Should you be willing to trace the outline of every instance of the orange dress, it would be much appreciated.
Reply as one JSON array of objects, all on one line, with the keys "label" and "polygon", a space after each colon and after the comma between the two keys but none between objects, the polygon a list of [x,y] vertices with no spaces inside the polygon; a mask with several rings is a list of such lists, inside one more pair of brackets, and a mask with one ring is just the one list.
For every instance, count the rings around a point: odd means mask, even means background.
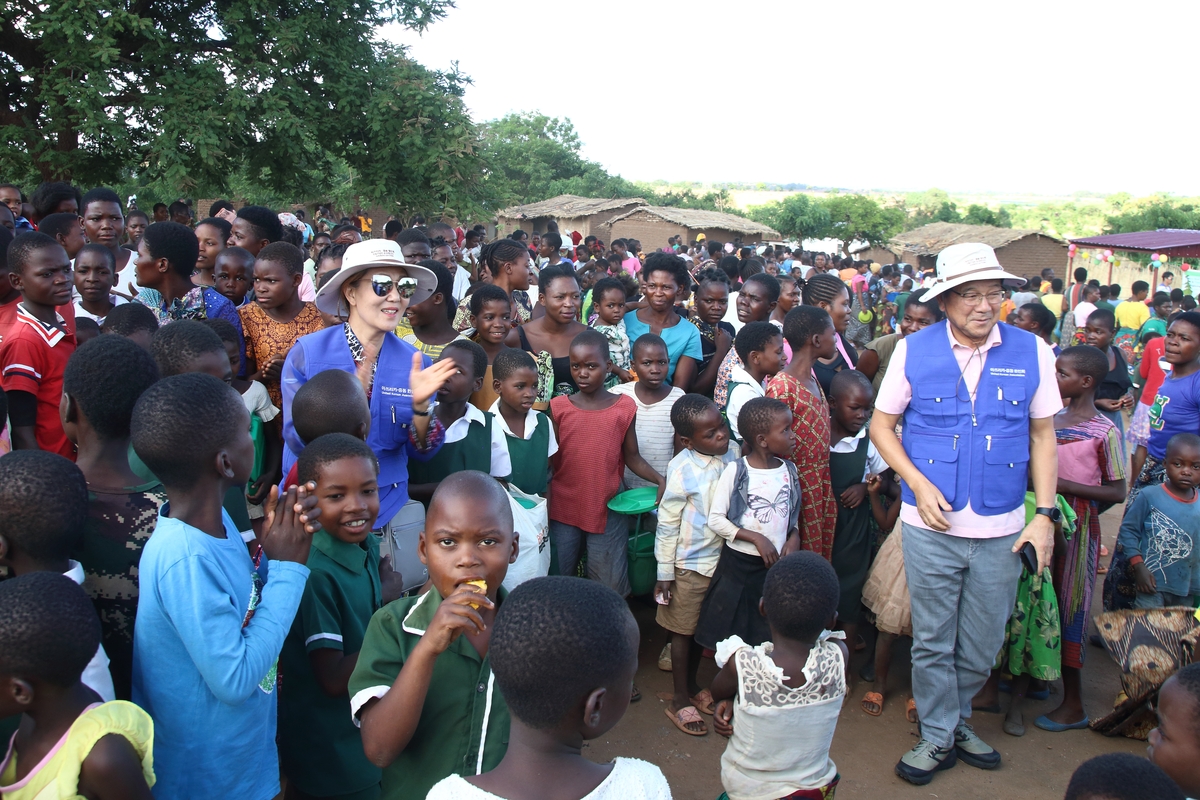
[{"label": "orange dress", "polygon": [[[306,302],[300,312],[289,323],[282,323],[273,319],[256,303],[250,303],[239,308],[238,313],[241,318],[246,345],[247,359],[259,367],[275,356],[285,357],[297,340],[302,336],[322,330],[326,327],[320,313],[312,302]],[[279,409],[283,408],[281,387],[278,380],[263,380],[273,403]]]},{"label": "orange dress", "polygon": [[802,494],[801,501],[801,548],[821,554],[827,560],[831,559],[837,516],[837,501],[832,492],[829,462],[830,422],[830,409],[822,392],[814,395],[795,378],[781,371],[768,382],[766,396],[782,400],[793,414],[792,429],[795,434],[796,444],[790,459],[796,466]]}]

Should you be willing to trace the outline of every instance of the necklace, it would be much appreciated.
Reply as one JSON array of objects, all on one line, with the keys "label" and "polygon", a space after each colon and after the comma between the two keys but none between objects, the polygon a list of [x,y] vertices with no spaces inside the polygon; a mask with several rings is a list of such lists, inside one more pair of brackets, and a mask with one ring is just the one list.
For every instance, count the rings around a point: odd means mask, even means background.
[{"label": "necklace", "polygon": [[[965,365],[960,366],[960,377],[956,385],[955,396],[958,397],[959,386],[965,383],[965,369],[977,355],[980,359],[981,363],[981,373],[980,380],[982,380],[982,369],[983,363],[981,350],[977,347],[974,348]],[[977,422],[975,410],[975,404],[979,382],[977,381],[974,389],[968,389],[968,393],[971,406],[971,413],[972,427],[977,426]]]}]

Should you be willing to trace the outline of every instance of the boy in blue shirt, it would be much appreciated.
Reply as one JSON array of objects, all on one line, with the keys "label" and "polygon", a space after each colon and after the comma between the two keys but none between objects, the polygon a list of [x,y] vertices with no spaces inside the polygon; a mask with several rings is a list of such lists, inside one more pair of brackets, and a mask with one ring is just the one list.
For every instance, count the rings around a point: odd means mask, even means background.
[{"label": "boy in blue shirt", "polygon": [[254,463],[254,446],[249,434],[249,414],[238,392],[212,375],[188,373],[165,378],[147,390],[135,405],[132,421],[134,451],[165,486],[168,502],[161,507],[155,532],[144,548],[139,567],[139,602],[134,636],[133,699],[155,720],[155,796],[160,800],[203,796],[269,800],[280,792],[276,745],[275,665],[308,578],[307,560],[313,534],[320,529],[313,484],[291,489],[282,498],[274,488],[267,504],[269,521],[261,541],[265,557],[256,569],[237,530],[221,505],[228,489],[245,484]]},{"label": "boy in blue shirt", "polygon": [[1200,591],[1200,550],[1196,549],[1195,537],[1200,531],[1200,506],[1197,502],[1197,484],[1200,480],[1200,435],[1181,433],[1172,437],[1167,444],[1164,461],[1166,481],[1162,484],[1143,489],[1126,512],[1118,536],[1118,547],[1128,556],[1137,594],[1134,608],[1157,608],[1171,606],[1191,606],[1193,595]]}]

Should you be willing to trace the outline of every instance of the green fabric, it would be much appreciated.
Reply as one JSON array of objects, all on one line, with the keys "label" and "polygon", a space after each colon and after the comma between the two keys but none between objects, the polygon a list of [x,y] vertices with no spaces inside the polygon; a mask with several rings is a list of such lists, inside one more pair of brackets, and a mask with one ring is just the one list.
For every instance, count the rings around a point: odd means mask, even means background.
[{"label": "green fabric", "polygon": [[[418,724],[409,745],[383,772],[382,793],[383,800],[408,800],[425,797],[435,783],[452,774],[470,776],[496,768],[508,746],[510,718],[507,706],[493,680],[489,660],[479,654],[465,636],[458,636],[436,660]],[[425,594],[396,600],[375,613],[367,629],[358,661],[349,683],[350,697],[366,690],[389,690],[444,599],[433,586]],[[501,607],[508,593],[500,586],[496,604]]]},{"label": "green fabric", "polygon": [[[839,620],[846,623],[856,623],[861,619],[862,593],[870,566],[872,542],[871,522],[872,516],[869,498],[865,498],[856,508],[847,508],[838,500],[835,532],[830,561],[838,577],[840,594],[837,611]],[[831,489],[837,499],[848,488],[862,483],[868,455],[869,439],[864,434],[853,453],[829,453]]]},{"label": "green fabric", "polygon": [[313,671],[309,654],[320,649],[333,649],[349,655],[360,651],[371,616],[382,606],[378,539],[369,533],[363,543],[356,544],[337,539],[323,529],[315,534],[307,564],[310,572],[295,620],[286,638],[280,658],[283,677],[279,700],[279,745],[282,770],[290,782],[306,794],[322,797],[373,790],[377,796],[382,772],[365,758],[359,727],[352,722],[349,694],[331,697],[322,690]]},{"label": "green fabric", "polygon": [[548,487],[549,479],[549,441],[551,421],[544,413],[537,412],[537,425],[529,440],[506,434],[506,439],[513,471],[508,478],[509,482],[525,493],[545,496]]},{"label": "green fabric", "polygon": [[[1062,514],[1062,528],[1064,536],[1068,539],[1073,535],[1076,527],[1077,515],[1074,509],[1062,495],[1056,495],[1056,504]],[[1027,492],[1024,504],[1026,526],[1033,520],[1037,506],[1036,497],[1033,492]]]},{"label": "green fabric", "polygon": [[445,443],[427,462],[411,458],[408,462],[409,470],[409,483],[414,484],[439,483],[451,474],[463,470],[474,470],[489,474],[491,470],[491,426],[493,422],[491,414],[484,414],[484,423],[470,422],[467,435],[459,441]]},{"label": "green fabric", "polygon": [[1005,645],[1002,655],[1007,662],[1007,671],[1014,676],[1027,674],[1039,680],[1055,680],[1061,676],[1061,626],[1057,601],[1048,566],[1041,576],[1034,576],[1022,569],[1014,611],[1007,624]]}]

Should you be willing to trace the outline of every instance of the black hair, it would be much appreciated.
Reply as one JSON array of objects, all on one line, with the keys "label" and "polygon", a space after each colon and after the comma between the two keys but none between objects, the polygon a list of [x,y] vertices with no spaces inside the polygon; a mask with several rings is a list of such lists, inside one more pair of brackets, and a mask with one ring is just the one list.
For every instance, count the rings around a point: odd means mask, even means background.
[{"label": "black hair", "polygon": [[1056,278],[1052,278],[1050,282],[1051,286],[1051,294],[1060,294],[1063,289],[1063,283],[1062,279]]},{"label": "black hair", "polygon": [[189,278],[194,271],[199,252],[199,245],[192,229],[182,224],[169,221],[152,223],[146,229],[142,239],[148,251],[153,258],[164,258],[178,275]]},{"label": "black hair", "polygon": [[740,285],[740,261],[735,255],[725,255],[718,263],[718,268],[726,274],[729,280],[730,286],[735,286]]},{"label": "black hair", "polygon": [[1054,314],[1041,302],[1031,302],[1019,307],[1018,312],[1023,310],[1028,312],[1033,321],[1038,325],[1039,331],[1042,336],[1052,333],[1056,324],[1057,320]]},{"label": "black hair", "polygon": [[94,607],[86,592],[69,577],[55,572],[38,571],[0,582],[0,672],[27,680],[42,681],[58,687],[69,688],[79,681],[82,674],[96,653],[101,641],[101,626]]},{"label": "black hair", "polygon": [[769,322],[750,322],[743,326],[735,337],[734,348],[738,356],[744,364],[749,364],[750,353],[764,351],[772,339],[781,335],[779,328]]},{"label": "black hair", "polygon": [[161,376],[165,378],[190,372],[196,359],[207,353],[218,352],[224,355],[226,351],[221,338],[211,327],[198,320],[178,320],[162,327],[156,331],[151,342],[151,352],[158,366]]},{"label": "black hair", "polygon": [[82,197],[79,189],[68,182],[43,182],[37,186],[29,200],[39,220],[53,213],[60,203],[69,200],[74,199],[79,210],[82,211]]},{"label": "black hair", "polygon": [[816,306],[820,303],[832,303],[841,293],[849,291],[846,286],[839,277],[826,273],[820,273],[811,277],[805,284],[802,290],[802,304],[810,306]]},{"label": "black hair", "polygon": [[327,465],[346,458],[365,458],[371,463],[377,474],[379,469],[378,460],[370,446],[364,441],[350,434],[337,432],[320,435],[307,444],[297,460],[297,478],[300,484],[317,481],[320,470]]},{"label": "black hair", "polygon": [[[748,257],[741,261],[739,265],[739,275],[744,283],[749,278],[764,272],[764,262],[756,257]],[[743,248],[743,251],[751,249],[749,248]]]},{"label": "black hair", "polygon": [[691,437],[695,435],[695,425],[698,418],[710,409],[715,409],[716,405],[713,400],[702,395],[694,393],[688,393],[676,400],[670,411],[670,421],[676,433],[682,437]]},{"label": "black hair", "polygon": [[1170,299],[1173,303],[1177,303],[1183,300],[1184,294],[1183,290],[1180,288],[1175,288],[1170,291],[1169,295]]},{"label": "black hair", "polygon": [[332,242],[331,234],[327,231],[316,231],[313,236],[313,242],[315,243],[317,239],[324,238]]},{"label": "black hair", "polygon": [[530,369],[536,373],[538,367],[532,356],[526,351],[516,348],[507,348],[500,351],[494,359],[492,366],[494,380],[504,381],[516,371],[522,369]]},{"label": "black hair", "polygon": [[140,209],[134,208],[125,215],[126,224],[128,225],[129,221],[136,217],[144,218],[148,223],[150,218],[148,214]]},{"label": "black hair", "polygon": [[305,258],[301,249],[292,244],[280,240],[269,244],[262,248],[258,254],[257,260],[279,263],[284,266],[288,274],[294,276],[302,273]]},{"label": "black hair", "polygon": [[575,282],[578,287],[578,278],[573,269],[565,264],[560,264],[553,266],[548,266],[542,269],[538,275],[537,282],[539,293],[544,296],[548,294],[550,287],[555,280],[562,278],[568,278]]},{"label": "black hair", "polygon": [[1111,330],[1116,330],[1115,316],[1114,312],[1107,309],[1098,308],[1091,312],[1087,318],[1087,324],[1093,324],[1105,327]]},{"label": "black hair", "polygon": [[[1189,694],[1193,707],[1192,718],[1194,727],[1193,734],[1200,735],[1200,716],[1196,715],[1195,711],[1200,708],[1200,662],[1194,662],[1179,669],[1173,677],[1179,687]],[[1200,442],[1194,442],[1192,446],[1200,446]]]},{"label": "black hair", "polygon": [[358,228],[352,224],[348,223],[342,223],[334,227],[330,235],[331,239],[335,239],[343,233],[352,231],[361,234]]},{"label": "black hair", "polygon": [[248,250],[239,246],[226,246],[217,255],[215,259],[225,261],[235,259],[241,262],[244,267],[251,270],[256,257]]},{"label": "black hair", "polygon": [[1185,800],[1185,794],[1164,771],[1143,755],[1117,752],[1094,757],[1080,764],[1072,775],[1063,800]]},{"label": "black hair", "polygon": [[78,347],[101,334],[100,326],[95,320],[87,317],[78,317],[76,320],[76,327],[75,334]]},{"label": "black hair", "polygon": [[349,245],[344,243],[338,243],[329,245],[323,248],[318,254],[315,261],[315,267],[318,272],[322,261],[336,259],[344,257],[345,252]]},{"label": "black hair", "polygon": [[528,255],[528,249],[516,239],[510,238],[501,238],[482,246],[480,260],[489,270],[493,276],[498,276],[503,265],[517,260],[523,255]]},{"label": "black hair", "polygon": [[778,279],[764,272],[759,272],[746,277],[743,282],[743,286],[749,283],[757,283],[763,286],[766,292],[768,300],[773,303],[778,301],[781,291],[781,287]]},{"label": "black hair", "polygon": [[567,716],[579,710],[582,700],[592,691],[603,686],[616,693],[629,688],[612,684],[636,657],[636,649],[629,639],[633,619],[623,599],[613,590],[598,583],[574,577],[554,576],[535,578],[521,584],[510,593],[497,614],[489,647],[489,657],[497,684],[513,716],[533,729],[549,729],[560,725]]},{"label": "black hair", "polygon": [[604,277],[599,280],[593,285],[592,289],[593,307],[598,306],[606,292],[615,291],[619,291],[623,303],[626,299],[627,295],[625,286],[618,280],[612,277]]},{"label": "black hair", "polygon": [[784,321],[783,334],[785,339],[794,352],[801,350],[811,342],[812,336],[822,334],[833,326],[832,320],[828,312],[818,306],[810,304],[801,304],[793,307],[786,315]]},{"label": "black hair", "polygon": [[1149,291],[1149,285],[1146,281],[1138,280],[1133,283],[1131,287],[1131,291],[1134,296],[1141,292],[1145,291]]},{"label": "black hair", "polygon": [[153,204],[153,211],[156,212],[160,209],[167,210],[167,205],[161,202]]},{"label": "black hair", "polygon": [[31,231],[18,234],[9,246],[7,252],[7,264],[9,271],[19,274],[27,261],[35,251],[51,247],[61,247],[55,238],[39,231]]},{"label": "black hair", "polygon": [[[316,374],[298,388],[292,400],[290,415],[298,438],[303,442],[307,443],[329,433],[356,434],[363,424],[370,425],[370,412],[365,392],[355,374],[334,369],[327,369]],[[356,397],[359,402],[350,402]]]},{"label": "black hair", "polygon": [[607,338],[600,332],[592,328],[588,328],[575,336],[572,340],[570,346],[570,350],[579,347],[595,347],[599,349],[606,361],[610,358],[609,344]]},{"label": "black hair", "polygon": [[220,231],[222,244],[226,243],[232,231],[232,226],[229,221],[216,217],[208,217],[198,222],[195,227],[197,229],[202,226],[208,226],[216,228]]},{"label": "black hair", "polygon": [[102,333],[129,336],[140,331],[145,331],[152,334],[158,330],[159,326],[157,317],[151,309],[139,303],[126,303],[117,306],[108,313],[101,328]]},{"label": "black hair", "polygon": [[1110,297],[1118,299],[1122,289],[1121,285],[1115,283],[1110,285]]},{"label": "black hair", "polygon": [[789,411],[788,406],[778,399],[766,397],[755,397],[745,403],[738,414],[738,430],[745,442],[752,443],[758,435],[765,435],[778,415]]},{"label": "black hair", "polygon": [[416,243],[431,244],[429,237],[424,232],[419,229],[414,227],[406,228],[406,229],[395,237],[396,243],[402,247],[409,244]]},{"label": "black hair", "polygon": [[1073,275],[1075,281],[1081,283],[1087,280],[1088,274],[1087,268],[1079,267],[1074,270]]},{"label": "black hair", "polygon": [[559,233],[553,231],[549,231],[541,237],[542,243],[550,243],[555,250],[561,249],[563,240]]},{"label": "black hair", "polygon": [[[190,489],[204,474],[215,469],[215,455],[240,435],[246,435],[245,406],[237,392],[219,379],[205,373],[186,373],[165,377],[145,391],[134,408],[132,445],[135,451],[152,473],[168,488]],[[169,330],[189,321],[185,320],[170,324],[163,330]],[[215,333],[201,325],[201,329],[218,341]]]},{"label": "black hair", "polygon": [[190,219],[191,213],[191,209],[188,203],[187,203],[182,200],[176,200],[169,205],[168,212],[172,217],[178,214],[187,214]]},{"label": "black hair", "polygon": [[235,211],[234,206],[228,201],[219,199],[210,205],[209,213],[209,217],[216,217],[221,212],[226,210],[231,211]]},{"label": "black hair", "polygon": [[1161,276],[1164,281],[1169,278],[1174,278],[1174,273],[1170,271],[1164,271]]},{"label": "black hair", "polygon": [[669,355],[669,351],[665,342],[660,336],[648,332],[638,337],[632,344],[630,351],[631,358],[636,357],[636,353],[640,350],[649,347],[661,347],[665,353]]},{"label": "black hair", "polygon": [[486,473],[473,470],[460,470],[453,473],[441,482],[431,498],[427,516],[443,504],[459,504],[470,503],[475,515],[475,519],[482,522],[484,513],[490,511],[497,511],[495,519],[500,529],[509,532],[514,532],[512,512],[507,492],[500,482]]},{"label": "black hair", "polygon": [[14,450],[0,460],[0,534],[10,545],[35,561],[41,563],[67,559],[83,537],[88,509],[88,492],[86,479],[75,463],[57,454],[40,450]]},{"label": "black hair", "polygon": [[829,622],[837,608],[839,597],[839,585],[837,575],[831,564],[817,553],[810,551],[798,551],[779,559],[768,571],[763,588],[763,602],[764,610],[771,627],[786,638],[806,643],[814,642]]},{"label": "black hair", "polygon": [[853,385],[866,391],[868,397],[873,398],[874,394],[874,387],[870,378],[860,371],[852,369],[845,369],[836,373],[830,383],[829,396],[831,400],[849,389]]},{"label": "black hair", "polygon": [[[456,339],[445,345],[438,360],[446,358],[446,351],[451,349],[465,352],[471,357],[472,375],[472,380],[483,378],[486,372],[487,364],[487,354],[480,345],[468,339]],[[455,363],[461,363],[458,358]]]},{"label": "black hair", "polygon": [[713,283],[721,283],[728,289],[730,285],[730,278],[724,271],[718,268],[709,267],[699,271],[696,275],[695,279],[699,288],[703,288],[706,284]]},{"label": "black hair", "polygon": [[1151,303],[1152,307],[1156,307],[1171,302],[1171,297],[1169,293],[1165,292],[1157,292],[1153,295]]},{"label": "black hair", "polygon": [[398,233],[405,229],[406,226],[404,222],[400,220],[390,220],[385,223],[383,231],[384,238],[390,239],[394,239]]},{"label": "black hair", "polygon": [[416,264],[431,271],[436,279],[436,287],[434,293],[430,295],[430,299],[437,294],[441,294],[443,299],[443,307],[448,318],[452,321],[457,310],[452,292],[454,283],[454,279],[445,265],[432,259],[422,259]]},{"label": "black hair", "polygon": [[905,303],[905,309],[915,305],[925,309],[934,316],[935,323],[944,319],[944,313],[940,306],[936,297],[926,300],[925,297],[928,292],[927,288],[920,288],[910,294]]},{"label": "black hair", "polygon": [[107,202],[116,203],[120,209],[121,201],[119,196],[111,189],[104,187],[98,187],[90,190],[84,194],[79,204],[79,211],[82,216],[87,206],[94,202]]},{"label": "black hair", "polygon": [[38,225],[38,231],[52,237],[69,235],[72,229],[82,230],[79,215],[71,213],[55,213],[49,215],[41,220]]},{"label": "black hair", "polygon": [[159,370],[152,356],[141,347],[121,336],[100,336],[80,346],[71,356],[65,368],[62,383],[63,392],[73,398],[99,437],[109,441],[127,438],[130,434],[130,422],[134,406],[141,394],[159,379]]},{"label": "black hair", "polygon": [[690,287],[691,279],[682,258],[672,253],[657,251],[647,255],[641,273],[644,280],[648,280],[650,275],[655,272],[666,272],[671,275],[678,287],[683,288]]},{"label": "black hair", "polygon": [[1195,310],[1198,306],[1196,298],[1189,295],[1183,298],[1181,302],[1181,309],[1184,311],[1190,311]]},{"label": "black hair", "polygon": [[1085,375],[1090,375],[1094,381],[1093,388],[1098,388],[1099,384],[1104,381],[1109,371],[1107,355],[1097,348],[1086,344],[1082,344],[1064,348],[1061,353],[1061,357],[1070,361],[1079,372]]},{"label": "black hair", "polygon": [[509,305],[511,310],[511,299],[507,293],[499,287],[492,284],[481,284],[471,295],[469,306],[471,315],[477,316],[482,312],[484,304],[488,302],[503,302]]},{"label": "black hair", "polygon": [[1168,452],[1177,447],[1188,447],[1200,451],[1200,438],[1197,434],[1184,432],[1173,435],[1168,441],[1166,448]]},{"label": "black hair", "polygon": [[240,346],[241,342],[236,327],[226,319],[213,317],[201,320],[197,320],[217,334],[222,343],[232,343]]},{"label": "black hair", "polygon": [[468,230],[464,231],[464,242],[466,238],[475,238],[480,239],[484,237],[484,232],[475,228],[473,228]]},{"label": "black hair", "polygon": [[414,228],[425,225],[426,219],[424,215],[420,213],[417,213],[412,216],[409,227]]},{"label": "black hair", "polygon": [[270,209],[263,206],[247,206],[237,210],[237,217],[245,220],[252,226],[256,239],[265,239],[269,242],[277,242],[283,238],[283,227],[276,213]]},{"label": "black hair", "polygon": [[89,243],[84,245],[76,256],[76,264],[78,264],[79,257],[85,254],[90,254],[94,253],[104,258],[109,269],[115,276],[116,270],[116,265],[115,258],[111,251],[105,246],[95,243]]}]

